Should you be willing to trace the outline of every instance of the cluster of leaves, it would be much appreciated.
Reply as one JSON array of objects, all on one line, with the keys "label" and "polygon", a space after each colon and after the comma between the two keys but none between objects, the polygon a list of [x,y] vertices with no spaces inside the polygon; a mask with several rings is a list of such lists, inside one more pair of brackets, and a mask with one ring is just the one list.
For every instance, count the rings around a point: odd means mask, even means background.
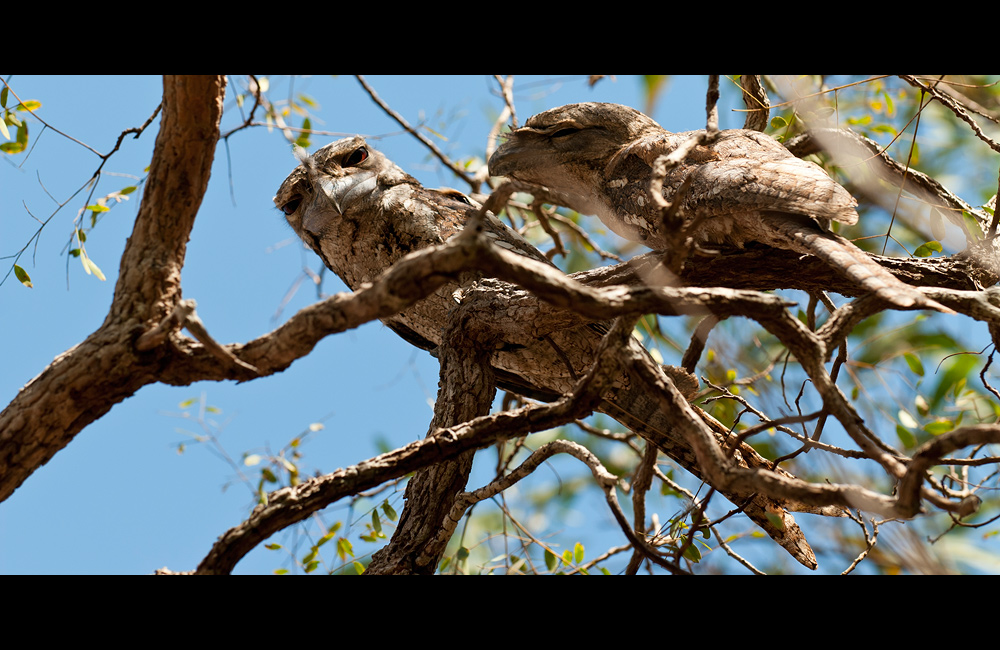
[{"label": "cluster of leaves", "polygon": [[[321,422],[311,423],[279,450],[264,449],[252,452],[244,451],[237,461],[226,449],[220,437],[231,421],[219,421],[222,410],[208,403],[205,394],[179,403],[179,412],[173,415],[195,424],[200,431],[179,427],[174,430],[198,445],[202,445],[228,465],[236,476],[223,485],[224,490],[234,483],[245,485],[253,495],[252,503],[248,503],[248,510],[267,503],[269,493],[282,488],[298,485],[305,474],[321,475],[319,469],[305,469],[303,447],[310,437],[326,428]],[[270,543],[264,547],[273,551],[289,550],[286,561],[305,573],[312,573],[325,566],[330,574],[362,574],[371,553],[383,545],[387,538],[383,528],[393,526],[398,516],[388,497],[373,506],[371,497],[355,497],[350,506],[350,512],[360,511],[365,514],[360,518],[338,519],[332,523],[325,523],[321,516],[302,524],[287,532],[293,539],[288,544]],[[308,539],[308,553],[298,558],[292,549],[301,547],[300,539]],[[333,558],[326,559],[320,550],[331,541],[335,541]],[[176,446],[177,453],[182,454],[188,450],[188,442],[179,442]],[[356,552],[352,536],[366,546],[364,552]],[[276,574],[290,574],[290,569],[283,567],[275,569]]]},{"label": "cluster of leaves", "polygon": [[[29,113],[41,107],[41,103],[36,100],[30,100],[19,102],[13,106],[8,106],[9,94],[9,87],[5,85],[0,91],[0,108],[3,112],[3,118],[0,122],[0,135],[7,141],[0,144],[0,152],[10,155],[18,154],[24,152],[27,148],[29,137],[27,121],[17,113]],[[13,140],[9,128],[15,128],[15,135]]]}]

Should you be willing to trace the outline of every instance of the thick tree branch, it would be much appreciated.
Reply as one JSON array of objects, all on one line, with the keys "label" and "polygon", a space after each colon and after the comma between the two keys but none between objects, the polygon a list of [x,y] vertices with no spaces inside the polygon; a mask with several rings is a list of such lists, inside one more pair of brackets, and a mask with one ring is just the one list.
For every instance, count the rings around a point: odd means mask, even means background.
[{"label": "thick tree branch", "polygon": [[0,501],[6,499],[35,470],[68,444],[81,430],[144,385],[158,380],[158,371],[167,351],[139,353],[133,344],[141,333],[168,315],[180,298],[180,275],[190,231],[207,186],[218,134],[225,84],[224,77],[168,77],[164,79],[163,113],[152,164],[133,232],[123,254],[113,302],[103,325],[83,342],[64,353],[24,387],[0,415]]}]

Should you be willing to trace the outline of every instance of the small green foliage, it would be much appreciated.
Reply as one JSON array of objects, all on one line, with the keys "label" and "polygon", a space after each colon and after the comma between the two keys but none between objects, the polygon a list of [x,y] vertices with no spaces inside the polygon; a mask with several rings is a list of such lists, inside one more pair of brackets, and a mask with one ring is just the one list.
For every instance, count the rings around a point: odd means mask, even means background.
[{"label": "small green foliage", "polygon": [[295,145],[307,150],[311,144],[310,137],[311,123],[310,118],[304,118],[302,127],[303,131],[300,133],[295,141]]},{"label": "small green foliage", "polygon": [[27,272],[21,267],[15,263],[14,268],[14,273],[16,278],[20,282],[25,286],[29,288],[33,288],[33,284]]},{"label": "small green foliage", "polygon": [[973,215],[967,211],[962,210],[963,221],[974,240],[981,240],[984,236],[978,219]]},{"label": "small green foliage", "polygon": [[922,363],[917,355],[907,352],[909,353],[904,353],[904,358],[911,371],[915,374],[922,377],[925,373]]},{"label": "small green foliage", "polygon": [[938,420],[924,425],[924,430],[932,435],[939,435],[951,431],[955,428],[955,423],[949,420]]},{"label": "small green foliage", "polygon": [[396,521],[397,515],[395,511],[389,503],[388,500],[385,500],[382,505],[382,510],[388,520],[392,521]]},{"label": "small green foliage", "polygon": [[348,556],[354,558],[353,545],[346,537],[342,537],[337,540],[337,554],[341,561],[346,561]]},{"label": "small green foliage", "polygon": [[697,563],[701,561],[702,555],[696,544],[690,544],[685,550],[683,554],[684,558],[692,562]]},{"label": "small green foliage", "polygon": [[914,251],[914,255],[918,257],[931,257],[935,252],[939,253],[943,251],[943,247],[939,241],[929,241],[920,246]]},{"label": "small green foliage", "polygon": [[897,424],[895,428],[898,438],[905,448],[913,448],[916,444],[916,439],[907,428],[899,424]]}]

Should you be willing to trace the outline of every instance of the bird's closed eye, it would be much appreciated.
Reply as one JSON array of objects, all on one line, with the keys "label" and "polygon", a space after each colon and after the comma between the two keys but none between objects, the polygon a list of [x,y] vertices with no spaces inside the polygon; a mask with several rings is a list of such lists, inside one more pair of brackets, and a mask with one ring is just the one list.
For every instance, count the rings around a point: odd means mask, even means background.
[{"label": "bird's closed eye", "polygon": [[302,201],[302,197],[297,196],[283,204],[280,208],[284,214],[289,215],[293,214],[297,209]]},{"label": "bird's closed eye", "polygon": [[366,147],[359,147],[346,157],[343,162],[342,167],[350,167],[358,165],[364,161],[369,157],[369,153]]},{"label": "bird's closed eye", "polygon": [[563,128],[551,134],[551,137],[556,138],[572,135],[580,131],[580,129],[571,127],[566,127],[568,128]]}]

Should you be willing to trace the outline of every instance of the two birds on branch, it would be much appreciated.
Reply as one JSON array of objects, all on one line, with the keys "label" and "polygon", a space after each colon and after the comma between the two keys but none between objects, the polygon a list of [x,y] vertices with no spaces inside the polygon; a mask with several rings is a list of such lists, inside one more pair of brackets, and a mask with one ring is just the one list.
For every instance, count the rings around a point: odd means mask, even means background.
[{"label": "two birds on branch", "polygon": [[[952,311],[896,278],[850,242],[826,229],[830,220],[852,225],[858,218],[855,199],[816,164],[798,159],[772,138],[752,130],[728,130],[691,147],[700,133],[670,133],[635,109],[612,104],[585,103],[565,106],[537,114],[513,132],[489,160],[490,173],[545,187],[578,213],[595,214],[615,233],[683,260],[696,248],[706,244],[743,246],[752,242],[818,257],[836,272],[899,309]],[[340,140],[307,155],[281,186],[274,201],[295,231],[352,290],[372,281],[410,252],[448,242],[481,210],[478,204],[458,192],[427,189],[359,137]],[[493,362],[500,387],[518,394],[550,400],[570,392],[591,365],[606,327],[596,323],[510,340],[497,347]],[[700,478],[706,478],[692,448],[655,400],[629,380],[627,368],[619,382],[606,394],[600,408]],[[788,510],[816,512],[814,508],[755,494],[722,492],[803,565],[815,568],[816,558]],[[449,313],[460,297],[456,282],[383,322],[407,341],[428,351],[438,347]],[[517,233],[487,211],[483,231],[498,246],[549,265],[547,258]],[[741,442],[734,459],[742,467],[759,468],[791,477]],[[698,408],[702,423],[724,450],[728,433]],[[650,195],[651,182],[662,179],[662,198]],[[636,341],[629,342],[648,355]]]}]

